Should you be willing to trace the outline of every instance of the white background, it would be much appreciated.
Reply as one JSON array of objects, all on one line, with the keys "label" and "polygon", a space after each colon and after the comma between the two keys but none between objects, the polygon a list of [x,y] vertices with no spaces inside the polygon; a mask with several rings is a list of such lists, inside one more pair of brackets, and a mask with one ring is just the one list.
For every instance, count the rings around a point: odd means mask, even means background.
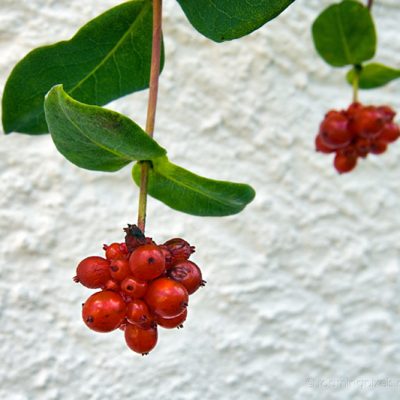
[{"label": "white background", "polygon": [[[352,92],[343,80],[344,70],[328,68],[316,55],[310,38],[310,23],[331,0],[297,0],[282,16],[245,39],[215,45],[192,29],[175,0],[165,0],[164,28],[167,60],[161,81],[156,137],[168,150],[173,161],[208,177],[248,182],[257,190],[257,199],[241,214],[226,218],[197,218],[176,212],[152,199],[149,204],[148,233],[158,242],[181,235],[198,247],[194,259],[202,268],[208,285],[191,298],[188,320],[183,330],[161,331],[157,348],[147,358],[136,355],[125,346],[121,331],[103,335],[89,331],[80,320],[81,305],[90,291],[71,282],[77,262],[88,255],[102,255],[101,244],[123,239],[122,226],[135,220],[138,191],[131,180],[129,166],[116,174],[96,173],[78,169],[58,154],[48,135],[37,137],[14,134],[0,137],[0,398],[6,400],[44,399],[229,400],[396,399],[400,394],[399,248],[400,200],[400,144],[394,144],[384,156],[371,156],[349,175],[338,176],[333,169],[331,157],[314,153],[313,142],[320,120],[329,108],[347,107]],[[32,48],[71,37],[86,21],[120,2],[113,0],[0,0],[0,92],[14,64]],[[378,0],[374,11],[379,31],[378,60],[400,68],[399,9],[398,0]],[[144,125],[147,92],[142,92],[108,105]],[[387,103],[400,110],[399,81],[381,89],[362,94],[363,101],[377,104]]]}]

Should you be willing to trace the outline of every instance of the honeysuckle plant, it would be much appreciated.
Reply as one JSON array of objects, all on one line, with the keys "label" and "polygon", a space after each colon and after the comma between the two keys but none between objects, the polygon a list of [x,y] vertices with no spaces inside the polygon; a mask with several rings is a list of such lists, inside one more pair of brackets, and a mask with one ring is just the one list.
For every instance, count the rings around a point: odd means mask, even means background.
[{"label": "honeysuckle plant", "polygon": [[[152,196],[175,210],[198,216],[225,216],[239,213],[254,199],[255,191],[248,184],[222,181],[202,177],[171,162],[168,157],[168,150],[159,145],[154,138],[159,79],[165,60],[162,31],[162,0],[131,0],[115,6],[87,23],[71,39],[34,49],[16,65],[6,82],[2,102],[2,121],[5,134],[16,132],[31,135],[50,134],[57,149],[71,163],[88,170],[115,172],[132,163],[132,179],[140,187],[137,225],[128,225],[124,242],[104,246],[105,258],[94,256],[88,257],[79,263],[74,280],[89,288],[102,290],[89,297],[83,307],[82,316],[87,326],[95,331],[106,332],[119,328],[125,330],[126,344],[135,351],[146,355],[157,343],[157,325],[166,328],[180,327],[187,316],[188,296],[204,284],[200,268],[189,259],[195,248],[181,238],[174,238],[159,246],[145,234],[147,195]],[[363,140],[372,140],[371,132],[365,129],[372,117],[362,114],[358,105],[358,90],[378,87],[400,77],[400,70],[378,63],[366,63],[375,55],[377,39],[371,11],[372,0],[366,4],[353,0],[343,0],[324,9],[311,27],[316,50],[326,62],[334,67],[351,66],[346,79],[353,87],[352,111],[331,112],[321,126],[316,149],[327,153],[335,152],[343,158],[334,164],[340,172],[346,172],[355,166],[353,161],[357,135]],[[285,10],[295,0],[177,0],[193,27],[210,40],[220,42],[238,39],[260,28]],[[145,89],[149,89],[146,127],[141,127],[126,116],[102,107],[111,101]],[[387,119],[384,124],[392,124],[394,115],[391,109],[379,109],[379,119]],[[384,128],[378,124],[373,134]]]},{"label": "honeysuckle plant", "polygon": [[313,38],[316,49],[325,62],[334,67],[350,67],[346,76],[346,80],[353,88],[352,103],[344,110],[331,110],[327,113],[320,126],[315,142],[317,151],[324,153],[335,153],[334,166],[339,173],[346,173],[351,171],[356,167],[358,158],[365,158],[370,154],[378,155],[385,152],[389,144],[397,140],[400,135],[399,126],[394,122],[395,112],[392,108],[386,105],[377,106],[360,104],[359,95],[359,89],[373,89],[383,86],[400,77],[400,70],[377,62],[369,62],[375,55],[377,47],[377,35],[372,12],[373,0],[368,0],[365,4],[352,0],[345,0],[328,7],[318,16],[312,27]]},{"label": "honeysuckle plant", "polygon": [[[102,289],[89,297],[82,307],[82,319],[89,328],[98,332],[108,332],[119,328],[125,331],[125,340],[129,348],[138,353],[146,354],[154,348],[158,338],[157,327],[170,328],[182,326],[187,314],[188,296],[205,284],[200,268],[188,259],[195,248],[180,238],[174,238],[159,246],[150,238],[145,236],[146,208],[148,194],[179,211],[199,216],[224,216],[238,213],[255,197],[255,191],[247,184],[206,179],[169,161],[167,150],[154,141],[155,122],[159,77],[165,61],[162,36],[162,0],[135,0],[125,2],[107,11],[86,24],[69,40],[38,48],[31,52],[16,65],[7,81],[3,97],[3,125],[5,133],[17,132],[32,135],[50,133],[56,148],[65,158],[78,167],[96,171],[113,172],[133,163],[132,173],[133,181],[140,187],[137,225],[128,225],[124,242],[104,246],[105,258],[96,256],[87,257],[78,264],[74,281],[92,289]],[[178,0],[193,27],[207,37],[216,42],[237,39],[254,31],[282,12],[293,0],[250,0],[242,1],[220,0]],[[142,128],[128,117],[102,107],[110,101],[147,88],[149,92],[146,127]]]}]

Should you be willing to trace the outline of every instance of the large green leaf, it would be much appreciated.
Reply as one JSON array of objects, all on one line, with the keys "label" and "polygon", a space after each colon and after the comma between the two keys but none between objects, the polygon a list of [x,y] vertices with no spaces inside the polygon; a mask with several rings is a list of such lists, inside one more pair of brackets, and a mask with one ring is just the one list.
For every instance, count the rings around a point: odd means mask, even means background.
[{"label": "large green leaf", "polygon": [[[362,89],[371,89],[383,86],[393,80],[400,78],[400,69],[395,69],[384,65],[379,63],[371,63],[364,66],[361,71],[359,77],[359,87]],[[347,79],[350,84],[352,84],[354,79],[354,71],[352,68],[347,74]]]},{"label": "large green leaf", "polygon": [[82,168],[105,171],[115,171],[135,160],[148,160],[165,155],[166,151],[162,148],[137,125],[126,117],[118,113],[97,106],[87,105],[74,100],[63,90],[62,85],[57,85],[49,92],[45,100],[45,113],[50,132],[57,148],[69,161]]},{"label": "large green leaf", "polygon": [[376,49],[376,35],[374,23],[371,15],[369,9],[359,2],[351,0],[345,0],[338,4],[331,5],[320,14],[313,24],[312,31],[314,43],[317,50],[321,57],[329,64],[336,67],[359,64],[370,59],[374,56]]},{"label": "large green leaf", "polygon": [[[152,161],[152,165],[149,172],[149,184],[148,191],[151,196],[161,201],[170,207],[179,211],[198,216],[223,216],[235,214],[243,210],[245,206],[253,200],[255,196],[255,192],[249,185],[209,179],[202,177],[180,167],[168,161],[167,157],[162,157]],[[140,186],[141,164],[137,163],[134,167],[132,173],[135,182]]]},{"label": "large green leaf", "polygon": [[257,29],[278,15],[291,4],[295,0],[177,0],[194,28],[207,37],[217,42],[236,39],[246,35]]},{"label": "large green leaf", "polygon": [[152,30],[152,2],[147,0],[136,0],[124,3],[109,10],[91,21],[81,28],[72,39],[36,49],[31,52],[15,66],[6,84],[3,99],[3,124],[5,133],[16,132],[32,134],[44,133],[48,131],[44,115],[43,104],[45,94],[56,84],[63,84],[66,91],[79,101],[90,104],[102,105],[122,96],[148,87],[151,56]]}]

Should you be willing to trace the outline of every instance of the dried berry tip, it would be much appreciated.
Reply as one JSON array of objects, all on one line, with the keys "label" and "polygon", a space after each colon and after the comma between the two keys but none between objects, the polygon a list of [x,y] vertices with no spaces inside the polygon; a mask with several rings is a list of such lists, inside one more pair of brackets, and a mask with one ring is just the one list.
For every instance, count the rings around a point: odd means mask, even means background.
[{"label": "dried berry tip", "polygon": [[135,225],[128,224],[127,228],[124,228],[124,232],[126,233],[125,240],[126,246],[128,251],[131,252],[136,248],[146,243],[146,239],[143,233],[138,227],[139,226]]}]

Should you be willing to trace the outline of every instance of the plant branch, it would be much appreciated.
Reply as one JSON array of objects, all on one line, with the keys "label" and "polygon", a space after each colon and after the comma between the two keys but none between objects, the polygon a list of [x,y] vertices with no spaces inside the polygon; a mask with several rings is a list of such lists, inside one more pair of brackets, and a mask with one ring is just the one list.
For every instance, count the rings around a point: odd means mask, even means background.
[{"label": "plant branch", "polygon": [[371,10],[371,9],[373,5],[374,0],[368,0],[367,4],[367,8]]},{"label": "plant branch", "polygon": [[[153,0],[153,24],[152,47],[152,52],[150,76],[149,93],[148,105],[147,112],[146,131],[150,137],[153,137],[154,131],[156,110],[157,106],[158,89],[159,77],[160,73],[161,55],[162,29],[162,0]],[[138,227],[144,234],[146,221],[147,196],[148,188],[148,178],[150,165],[149,162],[143,161],[141,167],[141,176],[139,200],[138,215]]]}]

